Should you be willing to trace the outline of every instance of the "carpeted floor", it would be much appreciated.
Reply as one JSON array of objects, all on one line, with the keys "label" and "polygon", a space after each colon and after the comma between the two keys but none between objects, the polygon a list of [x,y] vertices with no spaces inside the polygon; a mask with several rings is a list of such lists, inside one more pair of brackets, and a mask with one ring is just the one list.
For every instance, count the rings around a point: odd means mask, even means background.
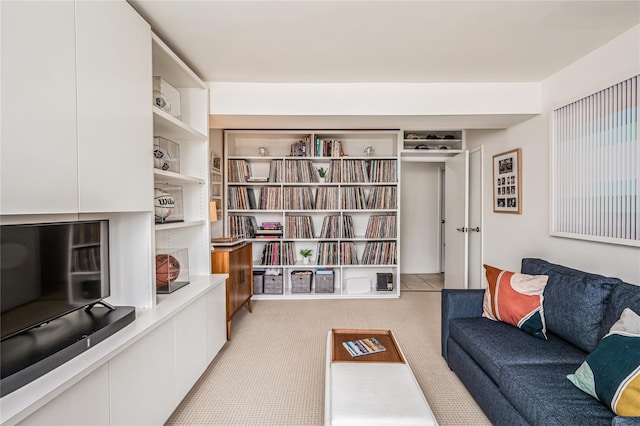
[{"label": "carpeted floor", "polygon": [[293,300],[253,301],[253,314],[243,308],[233,320],[233,340],[228,342],[168,421],[168,425],[196,424],[201,425],[323,425],[325,349],[327,332],[334,328],[369,328],[392,329],[440,425],[489,425],[490,423],[453,372],[449,370],[440,354],[440,291],[406,291],[397,299]]}]

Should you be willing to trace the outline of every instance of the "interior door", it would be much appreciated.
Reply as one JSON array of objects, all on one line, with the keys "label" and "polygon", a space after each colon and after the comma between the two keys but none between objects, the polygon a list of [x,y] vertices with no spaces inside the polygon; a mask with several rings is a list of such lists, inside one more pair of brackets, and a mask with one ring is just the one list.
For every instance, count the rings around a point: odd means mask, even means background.
[{"label": "interior door", "polygon": [[468,237],[469,217],[468,209],[469,191],[469,151],[464,152],[448,160],[445,164],[445,232],[445,288],[456,289],[468,289],[468,247],[469,241]]}]

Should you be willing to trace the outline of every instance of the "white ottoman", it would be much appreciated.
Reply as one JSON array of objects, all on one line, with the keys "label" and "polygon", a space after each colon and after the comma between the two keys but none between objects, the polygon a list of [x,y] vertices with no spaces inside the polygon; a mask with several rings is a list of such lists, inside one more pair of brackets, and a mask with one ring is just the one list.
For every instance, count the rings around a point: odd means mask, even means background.
[{"label": "white ottoman", "polygon": [[[344,356],[333,357],[333,349],[339,350],[341,344],[334,346],[333,333],[346,330],[333,330],[328,334],[327,343],[325,394],[325,425],[437,425],[437,422],[399,346],[387,350],[397,349],[403,362],[369,362],[365,359],[375,355],[368,355],[344,361]],[[364,330],[357,330],[364,333],[361,338],[374,336],[381,330],[372,330],[369,334]]]}]

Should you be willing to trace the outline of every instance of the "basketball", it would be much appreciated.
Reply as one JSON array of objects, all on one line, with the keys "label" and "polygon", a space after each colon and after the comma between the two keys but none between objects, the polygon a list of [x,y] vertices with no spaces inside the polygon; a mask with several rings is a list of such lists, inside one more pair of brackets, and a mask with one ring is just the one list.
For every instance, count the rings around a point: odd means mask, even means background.
[{"label": "basketball", "polygon": [[156,255],[156,287],[162,287],[167,286],[170,282],[174,282],[178,277],[180,273],[180,265],[177,259],[173,256],[165,254]]},{"label": "basketball", "polygon": [[154,156],[154,167],[158,169],[164,170],[168,170],[170,167],[171,158],[167,150],[159,146],[155,146],[153,154]]},{"label": "basketball", "polygon": [[156,221],[164,222],[172,213],[175,206],[175,201],[173,196],[169,193],[159,188],[155,188],[154,193],[154,199],[155,215]]}]

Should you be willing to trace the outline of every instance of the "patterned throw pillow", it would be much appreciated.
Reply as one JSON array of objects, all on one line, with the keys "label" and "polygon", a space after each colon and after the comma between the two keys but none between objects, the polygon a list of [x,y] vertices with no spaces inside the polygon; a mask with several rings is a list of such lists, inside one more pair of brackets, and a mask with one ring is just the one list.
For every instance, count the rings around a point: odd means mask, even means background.
[{"label": "patterned throw pillow", "polygon": [[622,313],[620,318],[611,328],[608,334],[603,337],[591,354],[587,356],[586,360],[574,373],[567,376],[570,381],[581,390],[608,405],[619,416],[640,416],[640,316],[627,307]]},{"label": "patterned throw pillow", "polygon": [[528,275],[506,271],[484,264],[488,284],[485,292],[483,306],[483,316],[495,321],[501,321],[518,327],[529,334],[546,340],[546,329],[543,310],[543,293],[549,277],[545,275]]}]

